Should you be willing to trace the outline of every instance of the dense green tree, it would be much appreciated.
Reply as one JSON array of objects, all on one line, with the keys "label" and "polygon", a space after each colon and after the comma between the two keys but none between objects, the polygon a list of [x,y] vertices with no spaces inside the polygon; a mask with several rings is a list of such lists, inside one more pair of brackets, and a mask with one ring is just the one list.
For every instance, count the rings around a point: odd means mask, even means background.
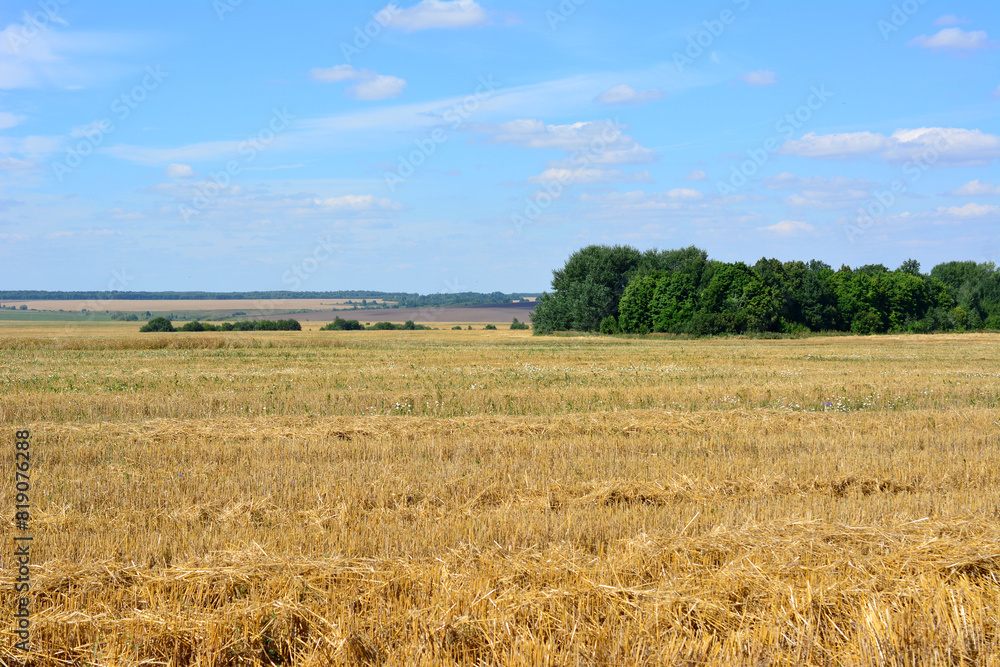
[{"label": "dense green tree", "polygon": [[562,268],[553,271],[552,294],[543,294],[536,303],[533,319],[536,332],[543,333],[559,330],[597,331],[600,323],[607,315],[618,317],[618,304],[626,287],[634,275],[643,256],[641,252],[629,246],[607,246],[591,245],[573,253]]},{"label": "dense green tree", "polygon": [[650,333],[653,329],[653,314],[652,303],[660,279],[665,276],[665,272],[658,270],[636,278],[627,287],[619,305],[620,314],[618,320],[620,330],[624,333]]},{"label": "dense green tree", "polygon": [[921,273],[918,261],[909,259],[893,272],[882,264],[870,264],[854,269],[844,265],[837,272],[821,261],[800,262],[762,258],[751,268],[741,262],[729,263],[708,260],[706,253],[694,247],[665,251],[650,250],[640,253],[632,248],[591,246],[573,254],[565,267],[554,272],[553,293],[543,295],[534,313],[537,333],[560,329],[613,332],[612,321],[624,333],[672,332],[701,334],[841,330],[864,334],[898,331],[928,331],[1000,327],[1000,274],[993,263],[951,262],[935,266],[929,275]]},{"label": "dense green tree", "polygon": [[175,331],[172,322],[168,319],[164,317],[156,317],[149,320],[145,325],[140,328],[140,332],[171,332]]}]

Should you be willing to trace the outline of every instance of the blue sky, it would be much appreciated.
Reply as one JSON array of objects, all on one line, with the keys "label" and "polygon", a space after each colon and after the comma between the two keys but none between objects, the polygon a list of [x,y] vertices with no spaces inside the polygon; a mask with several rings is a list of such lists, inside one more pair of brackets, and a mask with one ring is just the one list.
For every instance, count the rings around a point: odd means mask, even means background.
[{"label": "blue sky", "polygon": [[377,2],[174,1],[169,3],[44,0],[0,3],[0,284],[7,289],[247,290],[542,291],[571,252],[592,242],[672,249],[695,244],[721,260],[819,259],[835,266],[920,260],[925,270],[946,260],[1000,261],[1000,4],[993,2],[766,2],[759,0],[664,2],[436,0]]}]

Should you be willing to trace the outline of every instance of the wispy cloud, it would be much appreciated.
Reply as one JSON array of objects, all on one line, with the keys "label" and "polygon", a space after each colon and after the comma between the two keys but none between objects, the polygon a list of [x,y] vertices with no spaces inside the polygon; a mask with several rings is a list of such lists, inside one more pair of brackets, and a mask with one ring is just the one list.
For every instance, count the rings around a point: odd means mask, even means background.
[{"label": "wispy cloud", "polygon": [[345,195],[340,197],[322,198],[317,198],[313,200],[316,205],[328,210],[338,211],[398,210],[402,209],[402,205],[387,198],[382,198],[371,195]]},{"label": "wispy cloud", "polygon": [[637,105],[660,99],[664,96],[663,92],[658,89],[652,89],[640,91],[626,84],[619,84],[607,90],[597,97],[595,101],[601,104],[612,105]]},{"label": "wispy cloud", "polygon": [[196,174],[190,165],[175,163],[170,163],[165,170],[165,174],[170,178],[177,179],[191,178]]},{"label": "wispy cloud", "polygon": [[24,120],[24,116],[19,116],[9,112],[0,112],[0,129],[7,129],[15,126]]},{"label": "wispy cloud", "polygon": [[[369,146],[384,141],[388,131],[395,135],[411,132],[424,132],[433,127],[453,125],[447,113],[465,103],[476,90],[472,85],[467,93],[430,101],[392,104],[357,112],[297,119],[268,147],[268,151],[308,151],[354,145],[363,137]],[[615,75],[598,73],[505,88],[502,81],[495,81],[496,90],[488,98],[480,99],[473,119],[522,118],[529,114],[563,116],[592,108],[594,97],[606,89]],[[194,163],[223,160],[232,157],[242,143],[239,139],[200,142],[174,147],[158,147],[117,144],[99,149],[103,153],[131,162],[162,167],[171,162]],[[714,81],[694,75],[680,76],[673,72],[654,68],[655,72],[669,80],[672,92],[708,85]],[[475,124],[470,121],[463,129],[474,130]]]},{"label": "wispy cloud", "polygon": [[960,18],[953,14],[946,14],[935,20],[933,24],[936,26],[947,26],[968,23],[969,21],[964,18]]},{"label": "wispy cloud", "polygon": [[776,82],[776,75],[774,71],[768,70],[758,70],[745,73],[741,78],[746,84],[753,86],[763,86],[774,85]]},{"label": "wispy cloud", "polygon": [[549,168],[539,175],[530,177],[527,182],[536,184],[553,183],[561,183],[565,185],[586,185],[637,182],[650,182],[651,178],[648,171],[627,173],[616,169],[590,168],[579,168],[575,169],[563,168]]},{"label": "wispy cloud", "polygon": [[785,220],[769,226],[757,227],[758,231],[764,231],[787,237],[795,236],[799,236],[813,232],[815,228],[813,225],[800,221]]}]

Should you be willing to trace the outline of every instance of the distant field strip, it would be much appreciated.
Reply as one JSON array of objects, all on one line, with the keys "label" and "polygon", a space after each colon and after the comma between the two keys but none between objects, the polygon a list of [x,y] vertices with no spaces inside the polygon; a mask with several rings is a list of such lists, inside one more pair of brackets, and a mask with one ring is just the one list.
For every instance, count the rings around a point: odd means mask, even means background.
[{"label": "distant field strip", "polygon": [[[68,300],[2,301],[3,306],[13,306],[18,308],[22,305],[26,305],[28,309],[78,311],[83,309],[105,311],[138,312],[205,311],[246,311],[255,310],[278,311],[283,310],[344,308],[348,299],[278,299],[274,300],[262,299],[176,300],[163,300]],[[370,298],[367,303],[377,303],[382,301]],[[361,298],[353,301],[360,304]]]}]

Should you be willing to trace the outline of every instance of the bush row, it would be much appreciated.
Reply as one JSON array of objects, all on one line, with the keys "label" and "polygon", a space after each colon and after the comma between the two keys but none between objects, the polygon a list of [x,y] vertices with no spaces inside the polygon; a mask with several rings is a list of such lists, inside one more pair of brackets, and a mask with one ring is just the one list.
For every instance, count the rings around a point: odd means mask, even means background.
[{"label": "bush row", "polygon": [[301,331],[301,324],[295,319],[270,320],[244,320],[214,324],[196,320],[188,322],[176,329],[170,320],[164,317],[156,317],[151,319],[141,328],[139,332],[173,332],[232,331]]}]

